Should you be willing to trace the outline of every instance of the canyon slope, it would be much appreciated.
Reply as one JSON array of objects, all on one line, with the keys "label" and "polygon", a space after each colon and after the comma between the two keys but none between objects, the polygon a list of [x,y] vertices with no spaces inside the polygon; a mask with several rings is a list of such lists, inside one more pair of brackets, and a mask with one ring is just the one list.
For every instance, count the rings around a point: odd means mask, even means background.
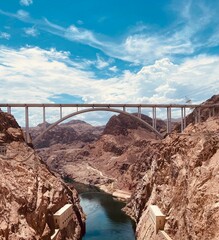
[{"label": "canyon slope", "polygon": [[126,207],[126,212],[133,217],[137,223],[137,239],[143,240],[146,233],[145,219],[148,207],[151,203],[159,206],[167,217],[167,221],[165,227],[166,232],[174,239],[193,240],[197,239],[214,240],[219,239],[219,166],[218,162],[219,158],[219,117],[209,118],[209,119],[202,123],[194,125],[192,124],[187,127],[183,134],[171,134],[159,143],[150,143],[150,152],[146,151],[142,160],[148,166],[144,175],[137,185],[131,200]]},{"label": "canyon slope", "polygon": [[[145,220],[148,207],[151,203],[157,205],[167,217],[165,227],[166,232],[174,239],[193,240],[199,239],[212,240],[219,239],[219,166],[218,162],[219,156],[219,110],[217,106],[212,117],[211,110],[207,108],[201,112],[201,123],[195,123],[194,111],[186,117],[187,126],[183,133],[179,133],[180,125],[176,126],[173,133],[165,136],[162,140],[157,139],[155,135],[142,125],[123,115],[114,116],[110,119],[103,132],[95,141],[80,145],[68,144],[55,144],[48,148],[39,148],[40,153],[51,169],[64,178],[95,185],[111,193],[118,190],[122,190],[131,194],[131,198],[124,210],[134,219],[137,224],[136,234],[138,240],[144,240],[146,231]],[[202,104],[219,104],[219,95],[218,94]],[[161,132],[165,132],[165,122],[159,120],[158,127]],[[150,118],[146,116],[145,120],[151,122]]]},{"label": "canyon slope", "polygon": [[46,240],[51,238],[55,231],[55,223],[53,218],[53,214],[67,203],[73,204],[73,213],[72,218],[66,228],[58,233],[56,239],[75,239],[80,239],[84,231],[84,225],[85,217],[79,204],[79,199],[76,191],[70,189],[59,179],[52,174],[31,147],[26,144],[23,137],[23,132],[16,122],[12,115],[6,113],[0,112],[0,146],[2,150],[6,149],[6,152],[2,151],[0,155],[0,239],[16,240],[27,239],[39,239]]},{"label": "canyon slope", "polygon": [[[94,127],[94,132],[99,133],[99,138],[96,134],[96,140],[88,141],[84,142],[84,137],[86,134],[87,123],[80,122],[80,129],[84,125],[84,131],[80,139],[80,135],[76,136],[78,139],[69,144],[62,134],[63,144],[59,142],[50,145],[50,147],[38,147],[43,145],[41,140],[37,146],[40,154],[51,170],[57,173],[66,179],[70,179],[87,184],[95,185],[111,193],[116,190],[121,190],[131,192],[134,186],[142,176],[141,171],[138,171],[139,163],[141,160],[140,150],[146,145],[148,141],[155,140],[156,142],[156,135],[147,129],[144,124],[121,114],[111,118],[102,132],[99,127]],[[71,135],[71,131],[78,132],[78,120],[75,125],[73,120],[70,128],[68,124],[63,124],[67,132]],[[158,120],[157,123],[158,130],[164,131],[165,127],[165,122]],[[142,115],[142,119],[151,124],[152,120],[150,117]],[[43,141],[47,140],[52,142],[49,132],[44,135]],[[59,136],[59,130],[57,127],[52,134]],[[144,167],[142,164],[141,169],[144,173]],[[44,143],[44,146],[48,146],[48,143]],[[35,136],[37,132],[35,128]],[[42,130],[37,133],[40,134]]]}]

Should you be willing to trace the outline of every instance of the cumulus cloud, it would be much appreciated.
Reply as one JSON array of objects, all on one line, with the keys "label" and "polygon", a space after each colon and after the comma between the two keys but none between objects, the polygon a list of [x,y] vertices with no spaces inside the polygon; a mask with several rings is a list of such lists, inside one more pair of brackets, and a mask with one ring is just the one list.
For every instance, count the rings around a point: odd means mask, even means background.
[{"label": "cumulus cloud", "polygon": [[78,96],[86,103],[185,103],[185,95],[194,102],[200,102],[219,92],[219,57],[203,55],[187,60],[180,64],[174,64],[167,58],[158,60],[153,64],[143,67],[136,73],[134,73],[128,70],[107,79],[99,79],[94,72],[85,70],[78,67],[70,57],[69,52],[61,52],[54,49],[46,50],[35,47],[15,49],[7,48],[2,46],[0,53],[0,76],[1,86],[0,90],[1,102],[25,102],[48,103],[52,101],[57,93]]},{"label": "cumulus cloud", "polygon": [[109,68],[109,70],[115,73],[119,71],[118,70],[117,66],[113,66]]},{"label": "cumulus cloud", "polygon": [[33,2],[32,0],[20,0],[20,4],[23,6],[28,6],[34,3]]},{"label": "cumulus cloud", "polygon": [[102,69],[107,67],[114,61],[111,59],[107,60],[103,60],[105,59],[103,58],[98,54],[96,55],[97,57],[97,62],[96,60],[95,64],[98,69]]}]

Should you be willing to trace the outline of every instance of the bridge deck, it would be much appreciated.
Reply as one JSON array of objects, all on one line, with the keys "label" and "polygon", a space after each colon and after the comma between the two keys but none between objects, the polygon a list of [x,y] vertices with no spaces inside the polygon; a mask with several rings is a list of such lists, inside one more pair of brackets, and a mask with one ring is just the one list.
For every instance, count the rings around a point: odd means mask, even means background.
[{"label": "bridge deck", "polygon": [[126,104],[113,104],[105,103],[101,104],[97,103],[91,104],[82,104],[84,103],[76,104],[66,104],[46,103],[0,103],[0,107],[127,107],[129,108],[134,107],[151,108],[155,107],[160,108],[169,108],[167,107],[176,108],[194,108],[198,107],[203,108],[214,107],[218,106],[219,108],[219,104],[210,104],[206,105],[194,104],[134,104],[130,103]]}]

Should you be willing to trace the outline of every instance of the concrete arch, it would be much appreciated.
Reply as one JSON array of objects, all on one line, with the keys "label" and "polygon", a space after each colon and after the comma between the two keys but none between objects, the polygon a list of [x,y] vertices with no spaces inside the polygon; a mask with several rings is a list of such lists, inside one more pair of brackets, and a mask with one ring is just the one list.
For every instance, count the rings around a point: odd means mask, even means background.
[{"label": "concrete arch", "polygon": [[33,144],[36,144],[41,137],[47,132],[56,126],[60,123],[70,118],[83,113],[98,111],[105,111],[114,112],[126,115],[145,125],[148,129],[152,130],[161,140],[163,137],[159,132],[146,122],[145,121],[141,119],[136,116],[124,111],[118,109],[110,108],[88,108],[90,109],[86,109],[75,112],[68,115],[60,119],[54,123],[46,129],[38,136],[33,140]]}]

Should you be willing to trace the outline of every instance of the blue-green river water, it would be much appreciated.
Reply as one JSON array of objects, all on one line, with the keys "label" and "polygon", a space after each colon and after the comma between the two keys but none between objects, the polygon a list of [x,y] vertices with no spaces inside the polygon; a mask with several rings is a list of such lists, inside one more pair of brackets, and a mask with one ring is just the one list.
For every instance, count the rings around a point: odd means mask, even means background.
[{"label": "blue-green river water", "polygon": [[121,211],[125,204],[112,198],[112,196],[101,192],[85,192],[80,194],[80,203],[84,211],[87,216],[86,225],[86,233],[82,240],[134,240],[135,238],[134,232],[133,223],[129,217],[125,213]]}]

